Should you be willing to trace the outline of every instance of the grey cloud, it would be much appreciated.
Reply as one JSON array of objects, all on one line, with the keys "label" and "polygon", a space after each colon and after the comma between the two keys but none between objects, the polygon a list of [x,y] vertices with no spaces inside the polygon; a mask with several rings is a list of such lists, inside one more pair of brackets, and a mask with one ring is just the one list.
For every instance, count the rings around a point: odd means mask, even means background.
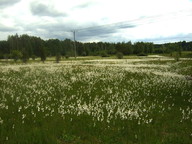
[{"label": "grey cloud", "polygon": [[114,25],[114,27],[118,29],[122,29],[133,28],[137,26],[138,25],[133,24],[123,23],[122,24]]},{"label": "grey cloud", "polygon": [[28,31],[30,33],[34,35],[37,35],[41,37],[46,39],[57,38],[61,40],[65,39],[66,38],[72,38],[72,32],[69,30],[72,30],[70,26],[74,25],[74,23],[72,22],[65,23],[61,22],[56,23],[52,24],[53,23],[46,23],[46,22],[42,24],[35,23],[31,25],[26,25],[22,28],[24,28],[24,31]]},{"label": "grey cloud", "polygon": [[14,5],[14,4],[19,2],[20,1],[22,0],[0,0],[0,8],[3,8]]},{"label": "grey cloud", "polygon": [[51,33],[64,32],[72,30],[71,26],[74,24],[69,22],[67,23],[59,23],[59,22],[55,24],[48,23],[50,24],[43,24],[38,26],[39,28],[44,29],[51,32]]},{"label": "grey cloud", "polygon": [[78,31],[77,29],[77,38],[78,36],[79,40],[83,40],[84,41],[85,39],[89,39],[91,37],[99,38],[103,39],[107,37],[110,37],[111,34],[116,33],[120,30],[122,29],[133,28],[137,26],[135,25],[133,25],[126,22],[123,22],[119,23],[115,23],[113,24],[100,26],[92,27],[85,29],[81,29]]},{"label": "grey cloud", "polygon": [[30,8],[33,15],[44,16],[56,17],[60,16],[65,17],[68,15],[65,13],[63,13],[58,11],[52,7],[39,3],[31,3]]},{"label": "grey cloud", "polygon": [[[131,24],[127,22],[116,23],[107,25],[103,25],[99,26],[95,23],[77,24],[77,22],[73,21],[64,22],[58,21],[58,22],[53,24],[51,23],[40,23],[42,24],[36,23],[32,24],[29,26],[30,25],[25,25],[25,31],[29,31],[33,33],[35,33],[39,35],[43,35],[47,38],[56,38],[61,39],[68,38],[72,39],[73,37],[73,33],[70,31],[75,29],[77,31],[76,34],[77,41],[87,41],[90,39],[105,39],[111,37],[111,35],[118,32],[123,29],[132,28],[136,27],[136,25]],[[82,25],[86,25],[85,28],[87,25],[87,28],[79,29],[82,28]],[[89,24],[89,26],[91,25],[93,27],[88,27]]]},{"label": "grey cloud", "polygon": [[[77,40],[81,41],[85,41],[90,39],[106,39],[104,38],[109,37],[113,34],[119,31],[120,29],[131,28],[135,27],[136,26],[125,23],[118,24],[120,23],[116,24],[110,25],[99,26],[91,27],[83,29],[76,29],[76,36]],[[71,30],[75,27],[75,23],[74,22],[70,22],[68,23],[64,23],[52,24],[48,24],[40,25],[39,28],[44,29],[51,35],[55,37],[55,38],[59,38],[64,36],[68,36],[68,38],[71,37],[69,38],[73,37]]]},{"label": "grey cloud", "polygon": [[152,42],[157,43],[155,44],[167,43],[172,42],[185,41],[183,40],[187,41],[191,41],[192,33],[188,33],[190,34],[180,34],[172,36],[164,37],[149,38],[140,39],[134,40],[137,41]]},{"label": "grey cloud", "polygon": [[51,33],[47,33],[46,36],[46,38],[50,39],[55,38],[60,39],[58,40],[63,40],[67,38],[68,39],[69,39],[73,40],[72,33],[66,32],[62,32],[58,33],[53,33],[55,34]]},{"label": "grey cloud", "polygon": [[82,9],[87,8],[96,4],[97,3],[93,2],[89,1],[90,2],[83,3],[72,8],[75,9],[80,9],[78,8]]},{"label": "grey cloud", "polygon": [[0,24],[0,32],[9,32],[16,31],[16,28],[8,27]]},{"label": "grey cloud", "polygon": [[79,31],[77,31],[77,38],[81,40],[92,37],[102,37],[108,35],[109,35],[116,32],[117,30],[109,28],[98,28],[100,29],[96,28],[95,29],[91,29]]},{"label": "grey cloud", "polygon": [[[128,41],[130,40],[133,42],[138,41],[142,41],[158,43],[162,43],[187,40],[185,41],[191,41],[192,33],[188,34],[182,34],[174,36],[166,37],[145,38],[141,39],[137,39],[129,37],[124,37],[118,34],[119,35],[113,35],[113,34],[121,32],[120,30],[126,29],[129,28],[133,28],[137,26],[138,25],[132,25],[128,23],[110,25],[100,26],[96,26],[98,25],[91,23],[96,27],[91,27],[83,29],[76,29],[76,40],[79,41],[84,42],[88,42],[94,40],[96,40],[110,42]],[[75,22],[61,22],[57,21],[59,22],[55,24],[48,23],[38,24],[38,23],[30,25],[26,25],[24,31],[29,31],[35,35],[48,39],[52,38],[56,38],[62,40],[66,38],[73,39],[73,33],[70,31],[74,29],[74,28],[76,24]],[[1,31],[1,26],[0,29]]]}]

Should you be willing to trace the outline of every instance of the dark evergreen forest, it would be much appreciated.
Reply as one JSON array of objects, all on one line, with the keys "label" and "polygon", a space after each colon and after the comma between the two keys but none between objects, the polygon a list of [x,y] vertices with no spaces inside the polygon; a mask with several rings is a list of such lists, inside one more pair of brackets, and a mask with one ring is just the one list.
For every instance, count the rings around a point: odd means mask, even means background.
[{"label": "dark evergreen forest", "polygon": [[0,59],[15,58],[22,58],[27,60],[27,59],[31,58],[40,57],[43,59],[43,57],[55,56],[59,55],[61,56],[65,56],[69,57],[74,56],[74,50],[75,52],[74,43],[76,47],[76,52],[77,56],[101,56],[106,57],[111,55],[115,55],[116,53],[120,52],[124,55],[136,55],[159,54],[170,54],[174,52],[191,51],[192,51],[192,41],[190,42],[186,42],[186,41],[171,43],[159,44],[155,44],[151,42],[138,42],[132,43],[131,41],[125,42],[112,43],[106,42],[100,42],[84,43],[76,41],[75,44],[72,40],[68,39],[63,40],[55,39],[44,40],[40,37],[30,36],[26,34],[20,35],[16,34],[14,35],[8,36],[7,40],[1,41],[0,42]]}]

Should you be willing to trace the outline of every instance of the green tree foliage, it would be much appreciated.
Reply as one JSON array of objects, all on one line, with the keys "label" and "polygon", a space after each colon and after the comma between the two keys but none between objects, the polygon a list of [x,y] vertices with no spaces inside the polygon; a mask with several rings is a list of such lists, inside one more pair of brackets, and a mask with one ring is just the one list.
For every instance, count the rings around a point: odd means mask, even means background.
[{"label": "green tree foliage", "polygon": [[[27,60],[30,57],[40,57],[44,62],[47,56],[56,56],[58,52],[62,56],[73,57],[75,52],[74,50],[73,41],[69,39],[62,40],[54,39],[44,40],[39,37],[32,36],[26,35],[28,34],[21,35],[15,34],[7,37],[9,38],[5,41],[0,41],[0,59],[3,59],[9,55],[10,55],[13,50],[16,50],[22,53],[24,57],[23,58]],[[185,41],[173,43],[158,44],[154,44],[149,42],[139,42],[133,43],[130,41],[128,42],[111,43],[105,42],[98,42],[86,43],[76,42],[76,51],[77,55],[82,56],[88,56],[90,55],[95,56],[99,56],[105,52],[106,56],[110,55],[114,55],[118,52],[124,53],[122,54],[125,55],[129,55],[134,54],[139,55],[143,54],[146,55],[151,53],[155,53],[170,54],[170,56],[173,56],[174,52],[177,52],[181,57],[181,53],[184,49],[184,51],[192,51],[192,42],[187,42]]]},{"label": "green tree foliage", "polygon": [[101,51],[100,54],[101,57],[109,57],[109,56],[106,51]]},{"label": "green tree foliage", "polygon": [[46,44],[47,52],[48,56],[55,56],[59,53],[60,53],[62,48],[61,41],[57,39],[51,39],[47,41],[46,40]]},{"label": "green tree foliage", "polygon": [[21,47],[23,54],[24,52],[26,57],[27,55],[27,58],[32,56],[33,54],[32,43],[30,38],[31,37],[25,34],[23,35],[22,35],[19,37],[20,49]]},{"label": "green tree foliage", "polygon": [[19,50],[20,46],[19,45],[19,38],[18,34],[14,34],[16,35],[8,36],[8,41],[10,49],[10,51],[13,50]]},{"label": "green tree foliage", "polygon": [[112,55],[116,53],[116,51],[115,44],[111,44],[109,45],[107,50],[108,54]]},{"label": "green tree foliage", "polygon": [[10,54],[10,48],[8,42],[9,41],[0,41],[0,59],[3,59],[4,57],[4,55],[6,55]]},{"label": "green tree foliage", "polygon": [[150,42],[149,42],[145,43],[145,45],[144,52],[148,54],[149,53],[153,53],[154,51],[154,44]]},{"label": "green tree foliage", "polygon": [[117,43],[116,48],[117,51],[123,53],[125,55],[129,55],[133,53],[133,47],[131,41],[130,41],[126,43],[125,42],[119,43],[121,42]]},{"label": "green tree foliage", "polygon": [[19,59],[23,58],[21,57],[23,56],[21,52],[17,50],[12,50],[11,53],[11,58],[14,59],[15,62]]},{"label": "green tree foliage", "polygon": [[72,40],[68,39],[65,39],[65,40],[61,42],[61,54],[62,56],[69,55],[69,53],[72,54],[73,52],[73,44]]},{"label": "green tree foliage", "polygon": [[144,53],[144,49],[145,47],[143,42],[136,42],[134,45],[134,54],[137,54]]},{"label": "green tree foliage", "polygon": [[26,63],[29,59],[29,53],[28,55],[29,50],[28,52],[25,48],[22,50],[22,58],[21,56],[23,63]]},{"label": "green tree foliage", "polygon": [[40,54],[39,52],[41,60],[44,64],[44,62],[46,59],[46,48],[45,47],[41,47],[40,50]]},{"label": "green tree foliage", "polygon": [[76,42],[77,55],[79,55],[84,56],[82,55],[86,56],[85,49],[84,48],[84,44],[80,42]]}]

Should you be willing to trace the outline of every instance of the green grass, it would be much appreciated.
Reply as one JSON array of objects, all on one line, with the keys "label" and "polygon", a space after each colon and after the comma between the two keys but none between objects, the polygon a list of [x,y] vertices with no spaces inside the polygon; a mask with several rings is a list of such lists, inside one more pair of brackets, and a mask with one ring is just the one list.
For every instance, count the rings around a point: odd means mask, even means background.
[{"label": "green grass", "polygon": [[181,55],[182,58],[192,58],[192,51],[183,51]]},{"label": "green grass", "polygon": [[[182,51],[181,54],[180,58],[192,58],[192,51]],[[171,54],[161,54],[164,56],[170,57],[171,55]],[[173,58],[176,54],[177,56],[177,52],[174,52],[173,51],[172,56]]]},{"label": "green grass", "polygon": [[192,81],[185,79],[185,76],[191,72],[191,60],[178,62],[168,60],[163,62],[156,60],[152,61],[134,62],[125,59],[121,61],[98,61],[94,62],[88,60],[88,65],[84,60],[80,61],[65,61],[59,64],[47,62],[45,64],[40,63],[0,65],[0,143],[3,144],[97,144],[192,144]]}]

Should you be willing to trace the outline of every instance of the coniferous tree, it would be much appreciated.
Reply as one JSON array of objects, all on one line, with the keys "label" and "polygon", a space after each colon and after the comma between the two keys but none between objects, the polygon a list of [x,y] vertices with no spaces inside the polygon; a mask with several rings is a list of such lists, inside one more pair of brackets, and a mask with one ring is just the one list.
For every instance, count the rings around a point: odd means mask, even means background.
[{"label": "coniferous tree", "polygon": [[46,59],[46,48],[44,47],[40,47],[40,54],[39,52],[41,60],[43,63],[44,63]]}]

